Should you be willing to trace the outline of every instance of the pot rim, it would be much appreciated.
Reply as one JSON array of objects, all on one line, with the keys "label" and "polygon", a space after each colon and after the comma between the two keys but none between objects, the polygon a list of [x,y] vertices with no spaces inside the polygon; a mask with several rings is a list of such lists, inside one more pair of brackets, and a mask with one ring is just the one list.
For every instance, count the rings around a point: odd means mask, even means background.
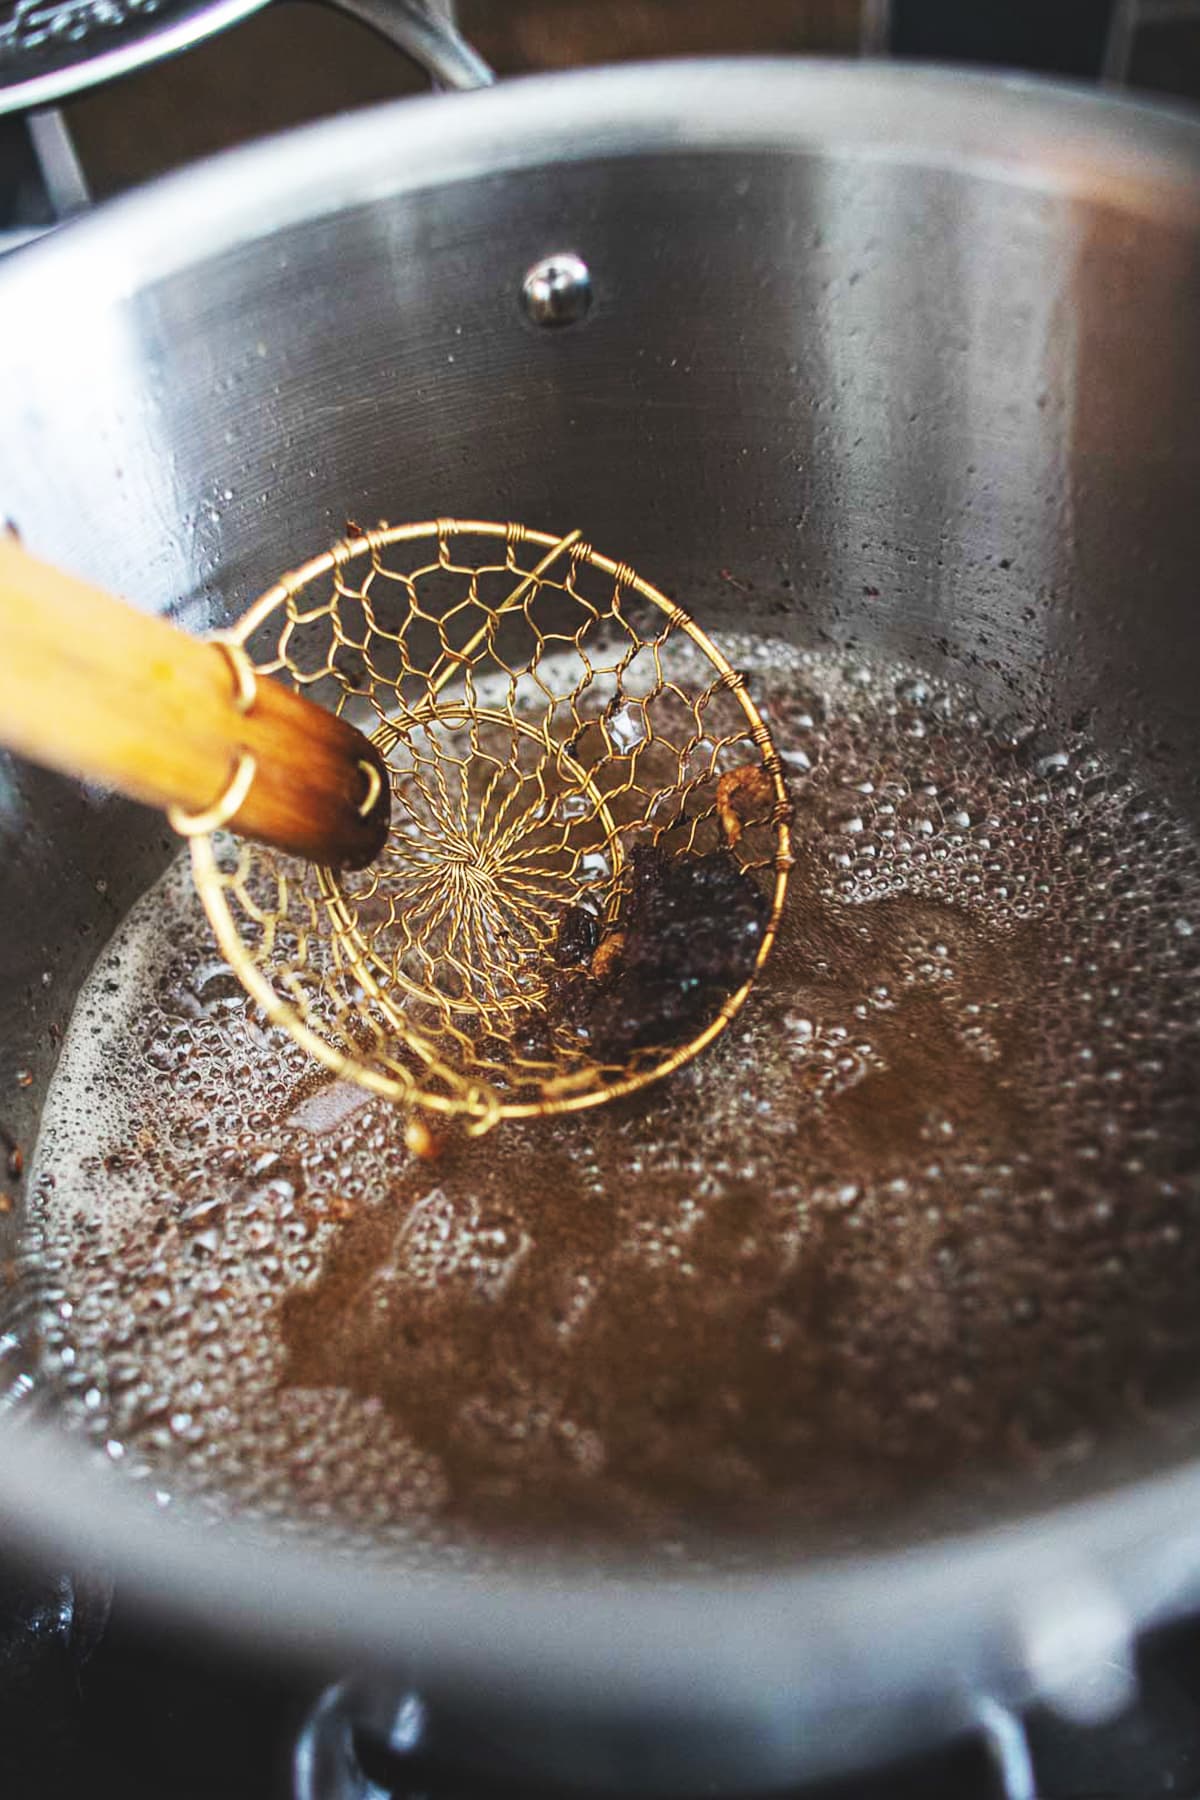
[{"label": "pot rim", "polygon": [[[883,1697],[945,1690],[950,1669],[967,1717],[974,1691],[1020,1697],[1121,1652],[1139,1626],[1177,1609],[1200,1576],[1200,1462],[1096,1498],[911,1549],[814,1560],[731,1576],[641,1577],[529,1566],[481,1580],[460,1569],[388,1573],[306,1545],[267,1551],[235,1524],[199,1531],[185,1513],[158,1512],[118,1479],[100,1477],[77,1443],[42,1428],[4,1433],[0,1509],[34,1542],[108,1561],[147,1596],[250,1638],[387,1661],[414,1655],[496,1684],[586,1687],[595,1702],[733,1707],[757,1713],[802,1699],[806,1711],[844,1707],[852,1670],[855,1705],[864,1703],[864,1671]],[[395,102],[225,154],[106,207],[10,259],[0,274],[0,330],[35,319],[50,342],[79,309],[117,304],[181,269],[259,241],[287,226],[412,192],[558,160],[725,150],[836,151],[840,157],[940,167],[1200,227],[1200,118],[1034,80],[919,67],[751,59],[642,65],[525,79],[475,94]],[[1065,1618],[1074,1622],[1069,1654],[1050,1667]]]},{"label": "pot rim", "polygon": [[303,126],[212,156],[69,222],[9,258],[0,292],[5,301],[26,281],[53,290],[55,262],[91,257],[89,304],[116,301],[201,261],[263,239],[267,216],[273,231],[404,194],[535,165],[624,155],[732,150],[835,151],[844,159],[946,168],[1043,193],[1107,203],[1123,211],[1200,221],[1200,113],[1026,76],[983,74],[952,67],[776,57],[643,63],[525,77],[469,93],[408,98]]}]

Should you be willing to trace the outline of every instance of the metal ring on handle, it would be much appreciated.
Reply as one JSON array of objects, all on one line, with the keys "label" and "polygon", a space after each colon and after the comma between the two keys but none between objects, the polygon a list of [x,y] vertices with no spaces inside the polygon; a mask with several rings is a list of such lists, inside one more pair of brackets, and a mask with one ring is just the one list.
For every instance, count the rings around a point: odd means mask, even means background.
[{"label": "metal ring on handle", "polygon": [[239,714],[245,715],[250,712],[257,694],[257,674],[253,664],[243,646],[225,635],[214,634],[210,641],[228,663],[234,682],[233,703]]},{"label": "metal ring on handle", "polygon": [[187,838],[198,837],[213,833],[231,822],[244,804],[257,772],[257,760],[252,754],[244,753],[239,756],[235,770],[225,789],[212,806],[202,812],[192,813],[183,808],[175,806],[168,809],[167,816],[172,828],[180,835]]},{"label": "metal ring on handle", "polygon": [[[232,821],[243,805],[257,773],[257,760],[252,754],[242,751],[227,785],[211,806],[196,813],[175,805],[168,809],[167,816],[172,828],[181,836],[188,838],[204,835],[220,829]],[[212,638],[213,648],[220,652],[228,665],[234,682],[233,706],[240,715],[247,716],[254,704],[257,692],[257,676],[254,666],[242,645],[221,634]],[[376,786],[372,801],[378,792],[379,779],[376,774]]]},{"label": "metal ring on handle", "polygon": [[360,816],[365,818],[369,816],[376,804],[383,786],[383,779],[378,768],[373,764],[361,759],[357,765],[365,777],[365,793],[357,808]]}]

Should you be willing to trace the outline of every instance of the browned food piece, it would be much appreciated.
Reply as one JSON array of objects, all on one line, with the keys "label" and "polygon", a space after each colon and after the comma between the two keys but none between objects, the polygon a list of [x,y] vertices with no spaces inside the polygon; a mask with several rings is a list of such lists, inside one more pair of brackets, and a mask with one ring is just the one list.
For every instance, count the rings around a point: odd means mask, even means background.
[{"label": "browned food piece", "polygon": [[623,954],[625,942],[625,932],[617,930],[611,933],[600,942],[591,960],[590,973],[594,980],[603,981],[613,974]]},{"label": "browned food piece", "polygon": [[740,841],[745,824],[754,821],[764,821],[769,817],[774,793],[773,783],[767,769],[760,763],[743,765],[722,775],[717,783],[716,810],[727,843],[732,849]]},{"label": "browned food piece", "polygon": [[599,935],[599,923],[595,915],[582,906],[572,906],[565,909],[559,924],[553,951],[554,962],[560,968],[572,968],[588,963],[595,952]]},{"label": "browned food piece", "polygon": [[425,1161],[435,1161],[441,1153],[443,1146],[443,1139],[435,1133],[421,1116],[414,1114],[405,1127],[405,1144],[410,1153]]},{"label": "browned food piece", "polygon": [[23,1172],[24,1164],[23,1152],[17,1140],[5,1126],[0,1125],[0,1144],[7,1153],[7,1171],[10,1178],[17,1181]]},{"label": "browned food piece", "polygon": [[702,856],[671,856],[658,847],[638,846],[630,858],[626,888],[615,931],[602,940],[589,969],[567,972],[557,984],[551,1005],[558,1018],[598,1060],[619,1065],[640,1049],[674,1047],[701,1030],[728,996],[748,978],[755,965],[769,913],[769,899],[726,850]]}]

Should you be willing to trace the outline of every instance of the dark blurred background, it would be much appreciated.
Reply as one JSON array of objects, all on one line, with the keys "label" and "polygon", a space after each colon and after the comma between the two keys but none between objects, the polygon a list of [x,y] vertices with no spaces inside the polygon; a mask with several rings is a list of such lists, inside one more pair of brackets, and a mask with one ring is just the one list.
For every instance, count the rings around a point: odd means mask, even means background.
[{"label": "dark blurred background", "polygon": [[[643,57],[756,53],[872,54],[1000,65],[1118,84],[1200,102],[1200,0],[735,0],[457,0],[459,27],[500,75]],[[281,0],[247,21],[176,58],[68,104],[64,109],[92,194],[99,198],[224,146],[300,122],[420,89],[425,84],[412,66],[363,27],[308,0]]]}]

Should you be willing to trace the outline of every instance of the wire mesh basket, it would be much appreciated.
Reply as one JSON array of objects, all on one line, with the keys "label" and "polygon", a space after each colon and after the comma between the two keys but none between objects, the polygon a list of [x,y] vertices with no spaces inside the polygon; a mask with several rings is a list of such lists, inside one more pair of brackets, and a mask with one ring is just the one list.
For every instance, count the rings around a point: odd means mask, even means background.
[{"label": "wire mesh basket", "polygon": [[[628,568],[578,541],[501,523],[442,520],[358,533],[279,581],[227,635],[261,674],[279,679],[358,725],[384,753],[393,787],[392,828],[382,857],[367,871],[339,874],[217,832],[192,838],[194,876],[224,953],[262,1009],[331,1070],[397,1102],[466,1116],[470,1130],[485,1130],[501,1118],[580,1109],[635,1090],[681,1066],[717,1036],[741,1006],[774,941],[790,864],[787,796],[769,734],[740,676],[683,610]],[[755,898],[751,953],[726,964],[726,992],[710,983],[663,1043],[645,1029],[614,1050],[562,996],[571,983],[593,994],[619,967],[625,910],[648,867],[689,870],[714,857]]]}]

